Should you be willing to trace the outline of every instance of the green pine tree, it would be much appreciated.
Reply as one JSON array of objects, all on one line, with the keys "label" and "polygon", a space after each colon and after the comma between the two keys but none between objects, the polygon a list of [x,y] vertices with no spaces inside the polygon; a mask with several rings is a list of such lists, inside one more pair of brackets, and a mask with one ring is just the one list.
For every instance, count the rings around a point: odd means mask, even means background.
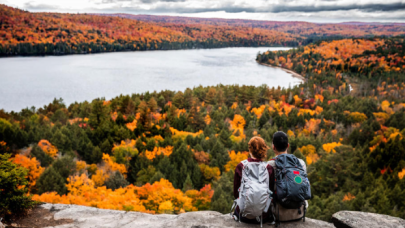
[{"label": "green pine tree", "polygon": [[110,141],[107,139],[105,139],[100,146],[99,146],[102,153],[111,154],[112,147]]},{"label": "green pine tree", "polygon": [[71,175],[76,171],[76,163],[71,156],[63,156],[55,161],[52,165],[53,169],[55,169],[55,171],[61,175],[64,181]]},{"label": "green pine tree", "polygon": [[212,159],[210,163],[210,166],[215,166],[220,168],[221,174],[224,170],[224,165],[230,160],[228,152],[225,149],[222,143],[218,141],[217,142],[212,150],[210,154],[211,154]]},{"label": "green pine tree", "polygon": [[147,166],[149,167],[143,169],[138,172],[137,177],[136,185],[139,186],[141,186],[149,182],[150,179],[155,175],[156,171],[155,167],[154,167],[151,165]]},{"label": "green pine tree", "polygon": [[66,194],[67,193],[67,189],[65,185],[66,184],[62,176],[51,166],[51,167],[47,168],[41,175],[37,182],[36,186],[38,190],[38,194],[42,194],[46,192],[56,192],[60,195]]},{"label": "green pine tree", "polygon": [[51,157],[42,150],[39,146],[35,144],[32,149],[30,154],[34,157],[36,157],[38,161],[40,161],[41,166],[43,167],[47,167],[53,162],[53,158]]},{"label": "green pine tree", "polygon": [[214,194],[211,201],[211,210],[217,211],[223,213],[229,213],[229,211],[231,207],[234,200],[233,193],[233,172],[231,171],[223,174],[217,183],[214,184]]},{"label": "green pine tree", "polygon": [[116,189],[125,187],[130,184],[129,183],[120,172],[117,171],[109,177],[105,182],[105,186],[109,189],[116,190]]},{"label": "green pine tree", "polygon": [[34,203],[29,195],[27,195],[28,191],[28,181],[25,177],[27,176],[28,170],[22,167],[18,166],[9,160],[11,154],[0,154],[0,213],[0,217],[5,217],[7,221],[11,215],[21,215],[27,210],[33,207]]},{"label": "green pine tree", "polygon": [[182,191],[185,192],[189,190],[195,189],[194,188],[193,183],[191,179],[189,174],[188,174],[186,179],[184,183],[183,182],[183,186]]},{"label": "green pine tree", "polygon": [[160,181],[162,178],[165,179],[166,179],[164,175],[159,171],[157,171],[149,181],[150,184],[152,184],[156,182],[156,181]]}]

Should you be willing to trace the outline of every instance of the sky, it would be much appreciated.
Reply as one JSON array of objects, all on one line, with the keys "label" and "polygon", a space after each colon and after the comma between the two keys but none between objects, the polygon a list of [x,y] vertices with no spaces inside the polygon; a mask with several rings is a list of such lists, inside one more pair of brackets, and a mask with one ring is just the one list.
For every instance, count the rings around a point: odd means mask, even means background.
[{"label": "sky", "polygon": [[405,0],[0,0],[0,3],[26,10],[33,12],[57,12],[80,13],[118,13],[141,14],[197,17],[214,18],[226,18],[283,21],[305,21],[321,23],[332,23],[352,21],[375,22],[398,22],[405,23]]}]

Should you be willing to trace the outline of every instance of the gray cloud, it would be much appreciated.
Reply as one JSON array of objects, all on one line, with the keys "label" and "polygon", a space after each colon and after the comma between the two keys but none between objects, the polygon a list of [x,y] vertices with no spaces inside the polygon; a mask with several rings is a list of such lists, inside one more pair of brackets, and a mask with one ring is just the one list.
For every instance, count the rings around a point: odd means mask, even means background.
[{"label": "gray cloud", "polygon": [[366,4],[361,4],[339,5],[334,5],[312,6],[299,6],[279,5],[275,6],[270,9],[270,12],[276,13],[283,12],[289,12],[293,11],[298,12],[314,12],[327,11],[354,10],[358,10],[367,12],[388,11],[396,11],[405,9],[405,3],[401,2],[394,2],[396,3],[382,4],[376,4],[372,3]]},{"label": "gray cloud", "polygon": [[185,2],[188,0],[139,0],[143,3],[147,3],[151,4],[149,3],[164,2]]},{"label": "gray cloud", "polygon": [[101,4],[102,2],[102,4],[109,3],[125,2],[130,2],[133,0],[102,0]]},{"label": "gray cloud", "polygon": [[24,10],[25,9],[36,10],[56,10],[60,8],[56,6],[55,5],[43,4],[33,4],[30,2],[28,2],[23,5]]},{"label": "gray cloud", "polygon": [[[379,21],[405,21],[405,0],[360,0],[356,1],[348,0],[81,0],[87,3],[85,9],[79,5],[73,4],[68,7],[64,7],[56,1],[46,0],[14,0],[22,2],[22,8],[34,11],[75,12],[119,13],[144,14],[185,15],[198,17],[201,15],[206,15],[203,17],[211,17],[240,18],[249,19],[292,20],[300,18],[299,20],[315,21],[346,21],[358,19],[368,21],[373,19]],[[0,0],[0,2],[4,2],[8,0]]]},{"label": "gray cloud", "polygon": [[[148,4],[156,3],[161,2],[185,2],[188,0],[139,0],[141,3]],[[133,2],[133,0],[102,0],[100,4],[112,3],[127,2]]]},{"label": "gray cloud", "polygon": [[[258,7],[248,6],[246,7],[234,5],[233,3],[224,4],[218,7],[202,7],[198,8],[188,7],[185,5],[171,5],[159,4],[150,8],[148,11],[156,13],[178,13],[182,14],[187,13],[195,13],[218,12],[220,11],[228,13],[239,13],[243,12],[250,13],[275,13],[294,12],[309,13],[337,11],[345,11],[356,10],[369,13],[376,12],[392,12],[405,10],[405,2],[395,2],[384,4],[379,3],[357,4],[349,4],[345,5],[341,4],[330,4],[324,5],[311,4],[307,5],[285,4],[270,5],[266,7]],[[185,2],[188,0],[139,0],[147,4],[161,2]],[[116,8],[113,10],[136,11],[144,11],[138,5],[134,7],[128,7]],[[330,2],[337,1],[335,0],[321,0]]]}]

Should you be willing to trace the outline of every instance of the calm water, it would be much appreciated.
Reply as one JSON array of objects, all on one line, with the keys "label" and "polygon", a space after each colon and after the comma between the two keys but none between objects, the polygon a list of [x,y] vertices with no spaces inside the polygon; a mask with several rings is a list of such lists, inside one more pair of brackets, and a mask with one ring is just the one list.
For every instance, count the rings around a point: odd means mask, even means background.
[{"label": "calm water", "polygon": [[177,90],[183,91],[189,87],[223,84],[258,85],[267,84],[271,87],[276,86],[286,87],[298,84],[300,80],[281,70],[260,65],[255,62],[256,55],[259,51],[287,49],[289,48],[263,48],[234,48],[191,50],[163,51],[111,53],[88,55],[54,56],[44,57],[27,57],[5,58],[0,59],[0,109],[19,111],[24,108],[34,106],[38,108],[49,103],[55,98],[63,98],[67,105],[75,101],[80,102],[86,100],[90,101],[95,98],[102,97],[108,99],[123,94],[141,93],[146,91]]}]

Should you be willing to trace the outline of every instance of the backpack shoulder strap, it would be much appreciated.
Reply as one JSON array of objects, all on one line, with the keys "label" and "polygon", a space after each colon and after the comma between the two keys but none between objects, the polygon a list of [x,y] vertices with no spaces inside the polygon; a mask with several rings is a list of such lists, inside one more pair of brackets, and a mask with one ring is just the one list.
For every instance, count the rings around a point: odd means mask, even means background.
[{"label": "backpack shoulder strap", "polygon": [[305,172],[306,173],[307,173],[307,169],[306,164],[304,161],[304,160],[298,158],[299,161],[303,168]]},{"label": "backpack shoulder strap", "polygon": [[243,184],[245,180],[246,176],[244,175],[246,175],[245,168],[248,166],[248,162],[249,163],[247,159],[242,161],[241,162],[243,166],[242,171],[241,183],[241,187],[243,187]]},{"label": "backpack shoulder strap", "polygon": [[275,168],[275,159],[274,158],[270,160],[267,162],[267,164],[273,166],[271,167]]},{"label": "backpack shoulder strap", "polygon": [[248,164],[248,160],[247,159],[240,162],[243,164],[243,168],[244,167]]}]

